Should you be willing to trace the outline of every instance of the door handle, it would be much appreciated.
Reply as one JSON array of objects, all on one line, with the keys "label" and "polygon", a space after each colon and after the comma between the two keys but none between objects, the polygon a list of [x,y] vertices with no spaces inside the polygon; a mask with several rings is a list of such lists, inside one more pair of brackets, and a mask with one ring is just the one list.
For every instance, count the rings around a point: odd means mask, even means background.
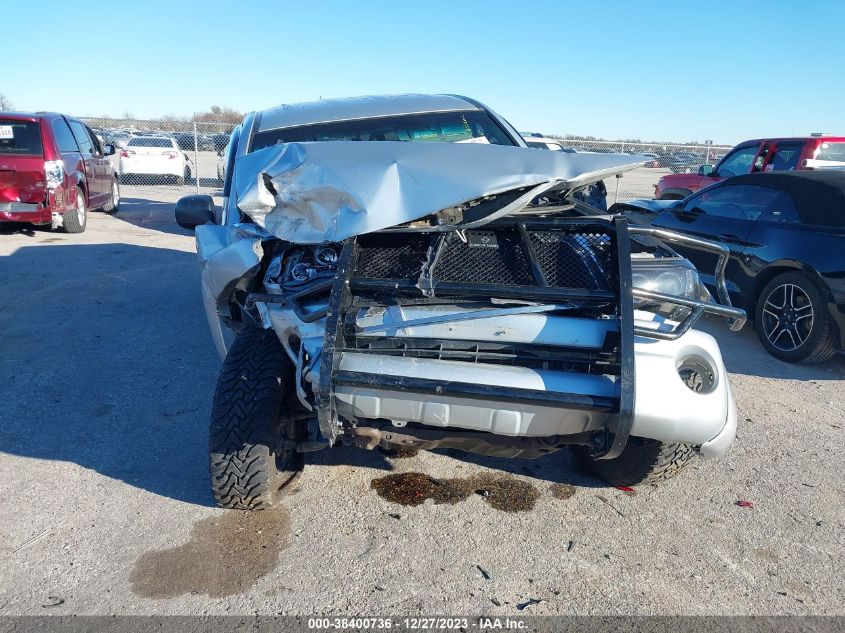
[{"label": "door handle", "polygon": [[741,240],[740,236],[733,234],[721,234],[717,236],[720,241],[733,242],[740,242]]}]

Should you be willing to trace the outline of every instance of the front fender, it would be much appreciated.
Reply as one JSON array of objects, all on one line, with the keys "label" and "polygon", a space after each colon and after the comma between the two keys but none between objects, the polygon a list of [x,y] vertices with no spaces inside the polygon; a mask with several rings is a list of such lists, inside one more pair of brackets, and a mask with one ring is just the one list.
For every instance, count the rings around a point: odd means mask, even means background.
[{"label": "front fender", "polygon": [[221,358],[225,356],[233,335],[221,317],[230,317],[228,306],[232,292],[241,283],[250,283],[258,271],[263,253],[261,245],[262,235],[254,227],[239,225],[229,226],[211,225],[196,226],[195,235],[198,256],[201,268],[201,289],[204,307],[213,339]]}]

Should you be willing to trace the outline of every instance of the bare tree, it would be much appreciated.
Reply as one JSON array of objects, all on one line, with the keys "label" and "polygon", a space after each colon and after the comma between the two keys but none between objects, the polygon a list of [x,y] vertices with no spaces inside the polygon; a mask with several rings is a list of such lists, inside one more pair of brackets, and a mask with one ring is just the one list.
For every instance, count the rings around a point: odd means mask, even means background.
[{"label": "bare tree", "polygon": [[229,107],[221,107],[213,104],[208,112],[199,113],[195,113],[191,120],[195,122],[215,123],[238,124],[243,118],[243,114]]},{"label": "bare tree", "polygon": [[12,110],[14,107],[11,101],[4,95],[0,93],[0,111]]}]

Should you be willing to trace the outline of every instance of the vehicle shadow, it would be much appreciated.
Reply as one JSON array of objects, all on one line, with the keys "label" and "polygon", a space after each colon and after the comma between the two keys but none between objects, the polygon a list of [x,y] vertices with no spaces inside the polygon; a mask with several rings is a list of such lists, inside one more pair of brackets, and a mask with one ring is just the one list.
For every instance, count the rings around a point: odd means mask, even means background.
[{"label": "vehicle shadow", "polygon": [[71,462],[152,493],[192,504],[212,505],[207,462],[207,422],[219,361],[209,338],[199,294],[198,270],[194,253],[168,249],[124,244],[46,244],[39,233],[35,238],[0,260],[7,300],[0,304],[4,332],[0,355],[0,451],[22,457]]},{"label": "vehicle shadow", "polygon": [[164,201],[138,197],[122,197],[120,204],[120,210],[111,217],[139,227],[151,229],[161,232],[184,235],[193,235],[192,231],[180,227],[175,221],[174,211],[176,202]]},{"label": "vehicle shadow", "polygon": [[[14,235],[16,234],[25,235],[29,237],[35,237],[38,230],[44,228],[27,223],[7,222],[5,223],[0,223],[0,235]],[[50,228],[48,225],[46,229]]]},{"label": "vehicle shadow", "polygon": [[564,483],[579,487],[590,488],[606,488],[610,485],[588,473],[584,469],[575,459],[572,453],[568,448],[564,447],[558,451],[536,459],[508,458],[493,457],[471,453],[453,449],[436,449],[434,452],[462,462],[474,464],[489,469],[528,477],[553,483]]},{"label": "vehicle shadow", "polygon": [[321,450],[306,455],[306,467],[311,465],[320,467],[344,465],[348,466],[368,468],[379,470],[392,470],[393,466],[390,460],[379,450],[368,450],[355,447],[336,445],[334,447]]},{"label": "vehicle shadow", "polygon": [[797,364],[783,362],[770,355],[762,346],[754,329],[748,324],[739,332],[731,332],[723,320],[716,318],[707,318],[699,321],[695,327],[712,335],[718,341],[726,367],[729,372],[746,375],[781,379],[804,380],[842,380],[845,376],[845,355],[840,354],[827,362],[815,364]]},{"label": "vehicle shadow", "polygon": [[[564,448],[559,451],[536,459],[500,458],[471,453],[455,449],[435,449],[430,451],[460,463],[471,464],[494,471],[512,474],[552,483],[564,483],[583,488],[607,488],[609,484],[588,473],[578,464],[569,450]],[[337,446],[309,454],[306,458],[306,468],[313,467],[347,466],[385,471],[394,471],[397,462],[406,462],[410,457],[397,458],[388,456],[378,449],[368,450],[361,448],[342,446]],[[464,472],[456,469],[452,475],[456,477],[463,476]]]}]

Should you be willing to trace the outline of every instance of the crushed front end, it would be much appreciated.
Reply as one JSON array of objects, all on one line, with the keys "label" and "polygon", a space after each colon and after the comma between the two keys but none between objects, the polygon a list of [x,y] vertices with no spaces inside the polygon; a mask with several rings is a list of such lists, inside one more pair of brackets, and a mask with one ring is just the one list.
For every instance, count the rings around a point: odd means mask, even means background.
[{"label": "crushed front end", "polygon": [[349,432],[379,438],[380,443],[424,447],[444,445],[510,456],[536,456],[565,444],[592,443],[602,452],[610,451],[609,436],[627,437],[631,427],[634,398],[633,310],[630,294],[630,259],[624,221],[502,220],[480,229],[439,233],[378,233],[355,237],[344,248],[328,314],[317,393],[322,434]]},{"label": "crushed front end", "polygon": [[[622,452],[630,435],[706,446],[731,428],[733,403],[718,348],[711,337],[651,312],[635,310],[632,285],[632,243],[637,254],[660,258],[661,250],[631,240],[625,218],[600,216],[588,218],[505,217],[481,228],[441,232],[383,231],[353,237],[338,245],[303,246],[279,244],[265,275],[264,292],[249,295],[267,325],[272,325],[293,362],[299,402],[314,414],[308,446],[312,449],[339,441],[352,441],[365,447],[456,448],[501,456],[536,457],[569,444],[587,445],[594,457],[613,458]],[[687,318],[700,309],[719,310],[719,305],[675,297]],[[731,442],[721,438],[716,453]],[[690,372],[696,373],[697,384],[689,384]]]},{"label": "crushed front end", "polygon": [[197,227],[208,318],[221,349],[225,328],[256,327],[274,330],[291,363],[292,382],[287,388],[308,431],[297,439],[296,450],[303,453],[343,442],[370,448],[456,448],[499,456],[537,457],[567,445],[581,446],[591,460],[612,460],[622,455],[630,439],[693,447],[706,457],[723,453],[734,438],[737,414],[716,340],[690,328],[706,311],[732,320],[735,330],[745,321],[744,313],[731,307],[723,286],[727,251],[717,244],[706,245],[719,256],[720,304],[704,292],[693,267],[663,243],[693,239],[628,225],[625,218],[600,214],[578,199],[583,188],[639,164],[630,156],[555,155],[512,148],[468,146],[447,148],[424,144],[327,142],[283,145],[246,155],[236,165],[235,203],[244,221],[224,227]]}]

